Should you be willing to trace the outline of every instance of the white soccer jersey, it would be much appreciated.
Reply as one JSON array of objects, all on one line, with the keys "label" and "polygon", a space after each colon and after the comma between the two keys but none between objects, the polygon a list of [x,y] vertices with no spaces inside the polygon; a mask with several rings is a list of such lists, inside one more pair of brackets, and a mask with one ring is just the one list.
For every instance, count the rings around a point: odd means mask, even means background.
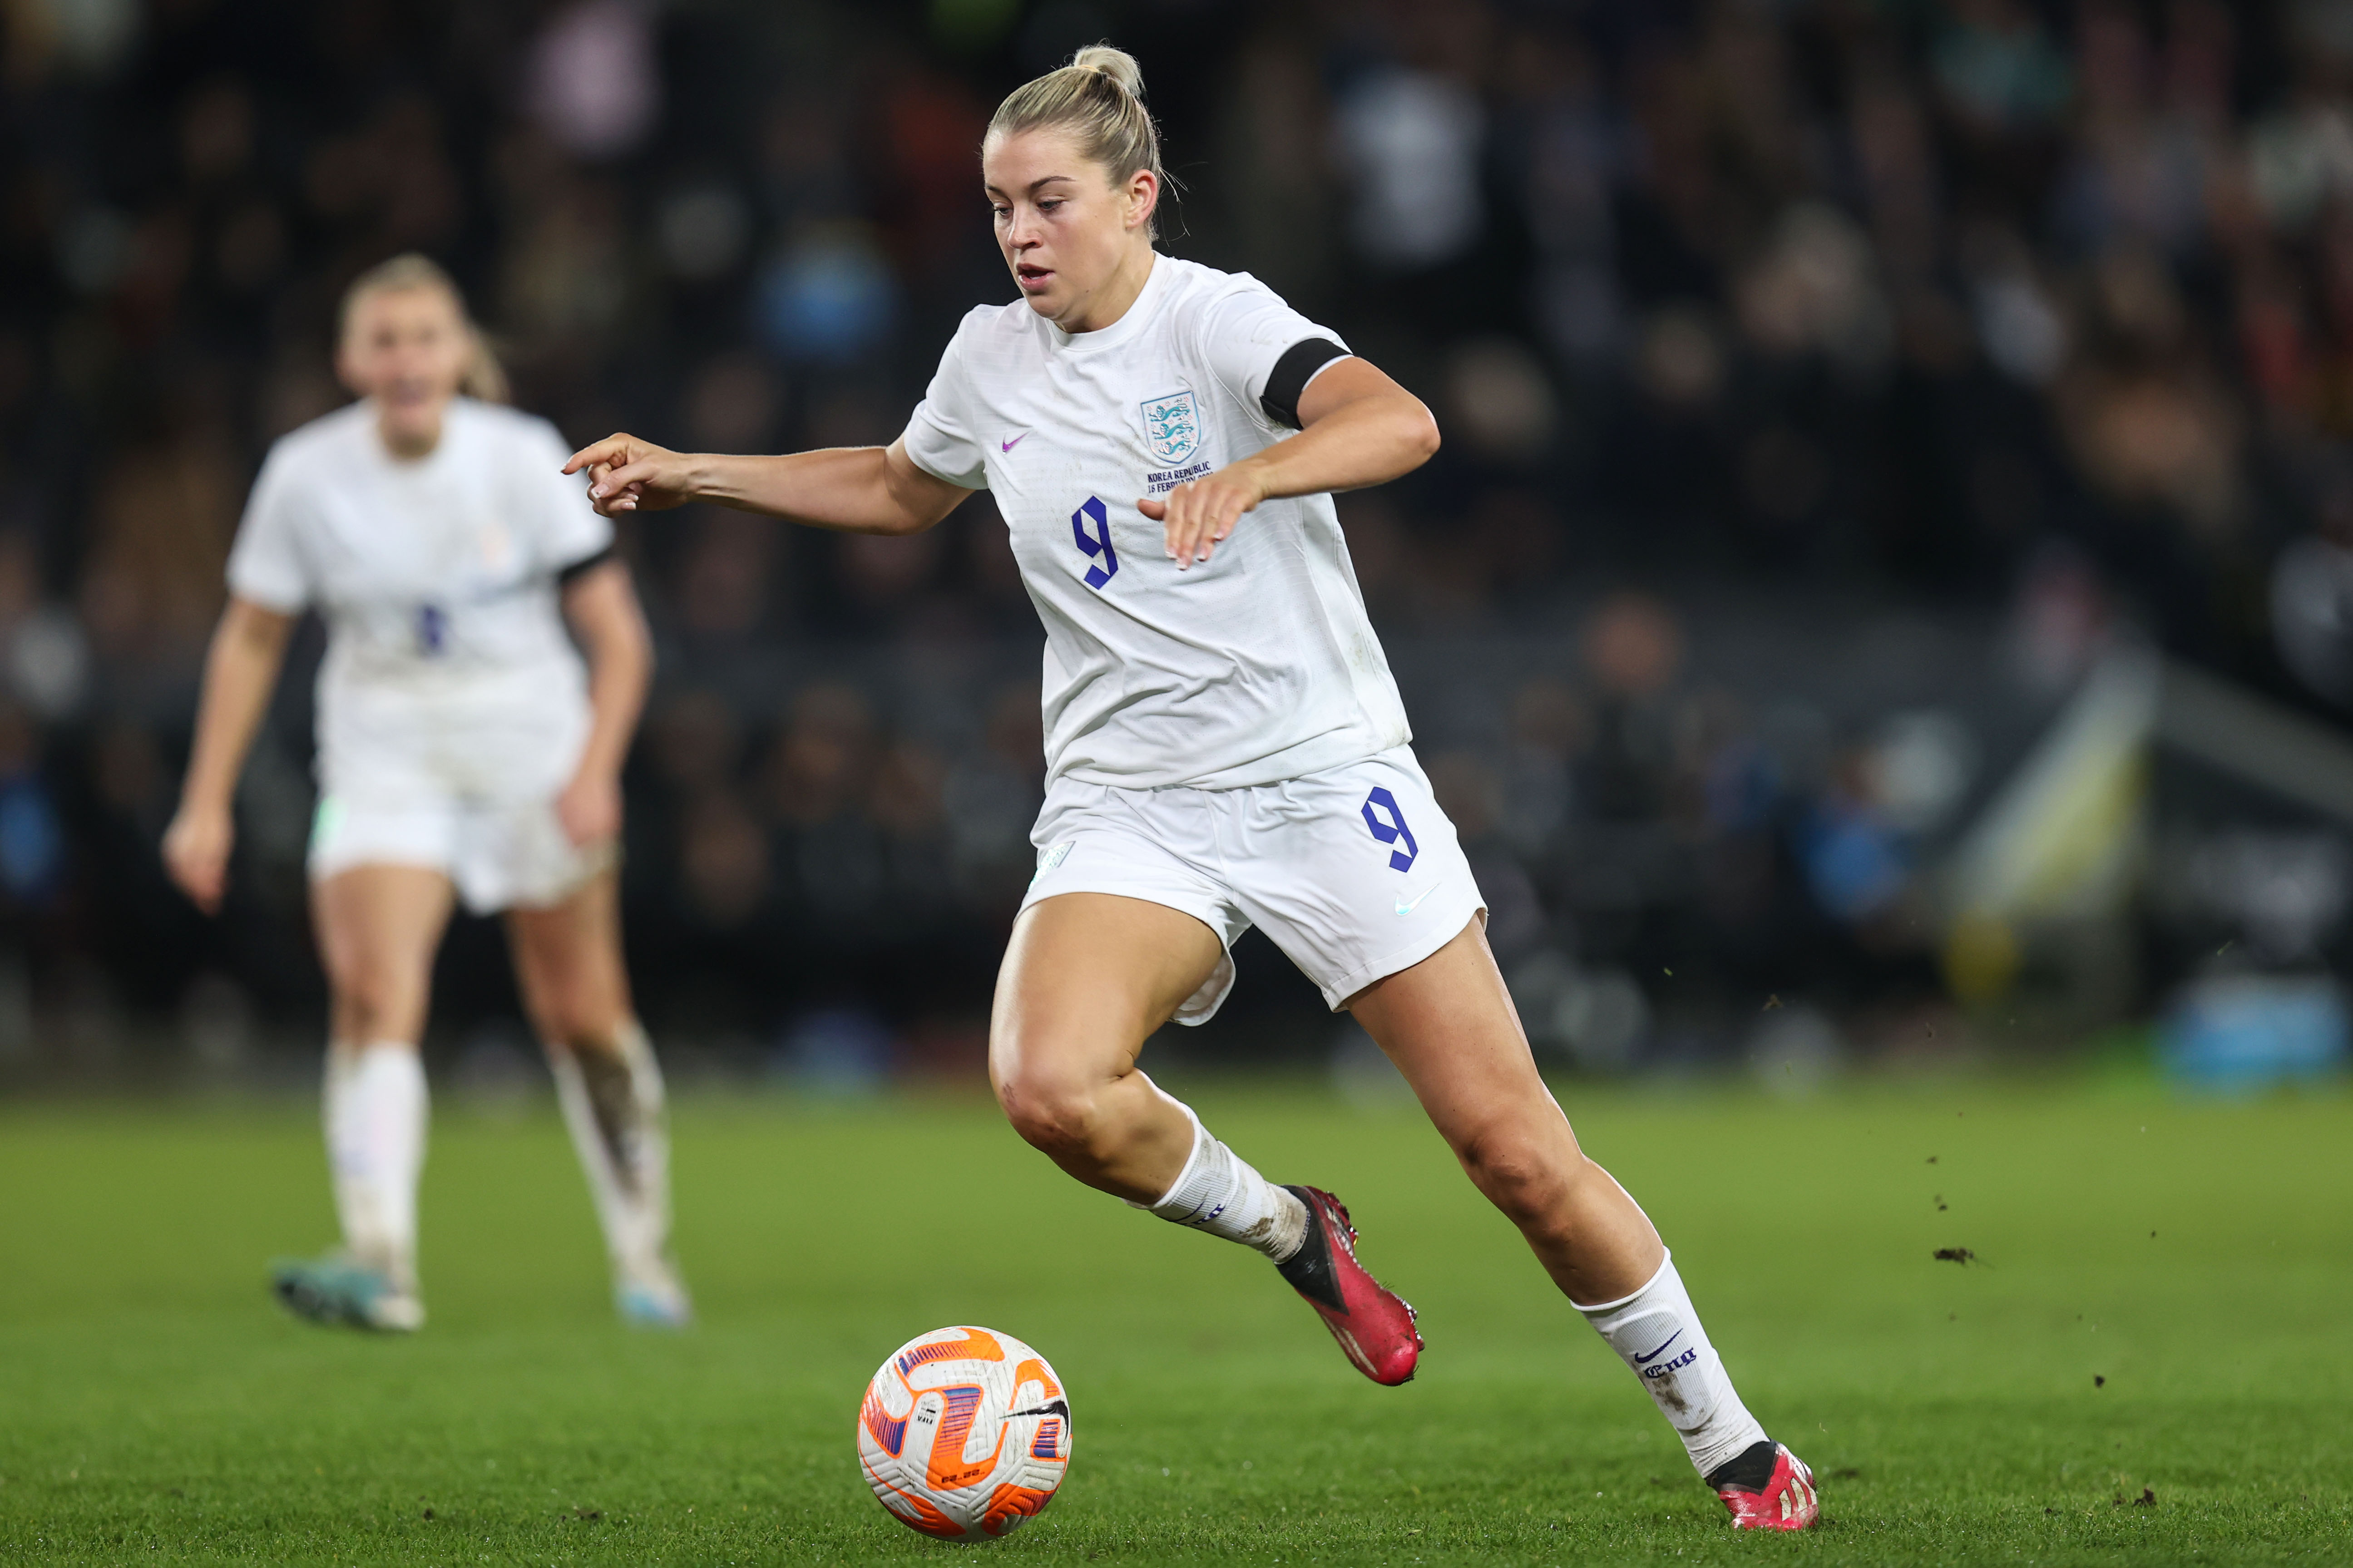
[{"label": "white soccer jersey", "polygon": [[256,483],[228,563],[228,585],[237,596],[282,614],[317,608],[331,635],[318,689],[322,783],[339,792],[393,776],[428,776],[467,794],[533,794],[560,786],[586,729],[585,669],[560,617],[557,574],[608,548],[611,526],[588,505],[583,479],[560,474],[570,450],[547,421],[504,407],[460,398],[449,405],[437,448],[418,460],[396,459],[382,444],[370,405],[356,403],[291,432],[274,446]]},{"label": "white soccer jersey", "polygon": [[1308,321],[1257,280],[1161,255],[1135,302],[1118,322],[1092,333],[1068,334],[1021,302],[975,309],[963,321],[902,437],[911,459],[948,483],[993,492],[1046,633],[1042,702],[1049,774],[1113,786],[1230,788],[1274,783],[1373,756],[1410,739],[1403,706],[1366,615],[1329,494],[1269,500],[1246,515],[1208,563],[1181,573],[1165,552],[1163,525],[1138,512],[1136,501],[1245,458],[1294,433],[1261,405],[1279,361],[1297,344],[1337,336]]}]

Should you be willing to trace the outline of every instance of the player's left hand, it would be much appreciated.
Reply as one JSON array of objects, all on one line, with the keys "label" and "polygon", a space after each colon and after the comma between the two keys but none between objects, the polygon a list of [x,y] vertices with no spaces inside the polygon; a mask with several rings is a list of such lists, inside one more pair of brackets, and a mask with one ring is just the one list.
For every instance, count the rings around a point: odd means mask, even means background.
[{"label": "player's left hand", "polygon": [[1209,560],[1216,545],[1229,537],[1243,514],[1266,499],[1263,489],[1249,474],[1232,467],[1176,487],[1163,500],[1139,499],[1137,508],[1147,518],[1164,522],[1166,552],[1181,571]]},{"label": "player's left hand", "polygon": [[558,822],[575,848],[617,838],[622,825],[622,795],[617,780],[600,773],[576,775],[559,795],[554,805]]}]

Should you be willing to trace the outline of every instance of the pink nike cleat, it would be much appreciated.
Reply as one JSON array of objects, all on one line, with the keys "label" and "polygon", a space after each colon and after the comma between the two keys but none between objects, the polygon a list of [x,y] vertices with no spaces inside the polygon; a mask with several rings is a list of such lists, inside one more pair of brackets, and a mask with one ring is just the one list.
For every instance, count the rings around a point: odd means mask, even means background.
[{"label": "pink nike cleat", "polygon": [[[1783,1445],[1760,1442],[1706,1478],[1728,1510],[1736,1528],[1749,1530],[1797,1531],[1810,1527],[1819,1518],[1819,1502],[1810,1469]],[[1752,1484],[1760,1471],[1767,1475],[1761,1484]]]},{"label": "pink nike cleat", "polygon": [[1414,1308],[1370,1277],[1355,1255],[1356,1232],[1345,1208],[1329,1194],[1312,1187],[1294,1185],[1285,1187],[1306,1205],[1309,1218],[1305,1237],[1298,1252],[1277,1267],[1280,1273],[1316,1310],[1352,1363],[1377,1384],[1394,1386],[1412,1378],[1421,1348]]}]

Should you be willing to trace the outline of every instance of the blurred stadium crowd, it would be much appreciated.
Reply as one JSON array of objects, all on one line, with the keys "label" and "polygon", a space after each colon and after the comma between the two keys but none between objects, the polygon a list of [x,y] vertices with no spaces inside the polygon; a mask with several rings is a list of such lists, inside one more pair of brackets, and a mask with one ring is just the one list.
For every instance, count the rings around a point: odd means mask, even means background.
[{"label": "blurred stadium crowd", "polygon": [[[1063,0],[807,1],[10,0],[0,92],[0,396],[13,474],[0,499],[0,1062],[98,1062],[142,1033],[228,1060],[258,1029],[310,1030],[319,993],[301,916],[308,682],[291,678],[244,790],[237,893],[216,926],[172,894],[155,865],[243,490],[270,439],[332,406],[331,314],[346,279],[392,251],[424,248],[459,274],[528,406],[580,440],[623,427],[676,446],[741,450],[890,440],[961,312],[1010,297],[975,183],[976,140],[998,94],[1102,36],[1139,54],[1182,191],[1167,248],[1259,275],[1434,404],[1449,444],[1425,472],[1342,505],[1358,569],[1450,807],[1473,844],[1535,1032],[1597,1066],[1729,1042],[1785,993],[1884,1034],[1944,992],[1915,871],[2119,628],[2317,714],[2353,697],[2353,658],[2333,628],[2353,577],[2353,8],[2331,0]],[[716,510],[644,519],[625,538],[661,643],[660,684],[633,768],[628,883],[632,958],[657,1032],[843,1072],[970,1058],[1039,787],[1034,620],[985,496],[930,536],[837,540]],[[453,1027],[511,1011],[491,934],[471,930],[443,967]],[[1254,994],[1291,1031],[1304,993],[1262,981]]]}]

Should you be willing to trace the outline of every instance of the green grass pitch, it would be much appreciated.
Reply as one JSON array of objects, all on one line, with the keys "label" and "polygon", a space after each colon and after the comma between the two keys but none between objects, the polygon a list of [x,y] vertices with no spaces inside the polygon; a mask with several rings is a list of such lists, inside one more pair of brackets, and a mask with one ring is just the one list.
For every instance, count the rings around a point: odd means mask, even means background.
[{"label": "green grass pitch", "polygon": [[0,1110],[0,1563],[743,1563],[944,1560],[874,1505],[857,1472],[850,1429],[865,1378],[914,1332],[961,1321],[997,1326],[1035,1342],[1071,1386],[1076,1461],[1054,1507],[993,1552],[1003,1562],[1563,1564],[1779,1560],[1868,1563],[2345,1562],[2353,1549],[2353,1100],[2340,1092],[2236,1106],[2179,1104],[2152,1090],[1965,1084],[1861,1090],[1790,1105],[1677,1087],[1565,1093],[1588,1145],[1651,1206],[1753,1409],[1817,1468],[1826,1522],[1808,1538],[1736,1537],[1635,1383],[1558,1299],[1412,1110],[1364,1111],[1303,1090],[1201,1085],[1210,1123],[1275,1178],[1327,1184],[1354,1205],[1369,1264],[1420,1306],[1429,1349],[1415,1384],[1387,1391],[1363,1382],[1260,1259],[1079,1189],[1017,1142],[985,1101],[912,1100],[830,1108],[755,1096],[688,1098],[675,1117],[681,1249],[705,1321],[679,1337],[628,1332],[611,1320],[587,1201],[552,1111],[501,1120],[449,1106],[438,1122],[423,1204],[430,1327],[413,1340],[372,1339],[292,1322],[265,1300],[261,1263],[329,1233],[314,1114],[302,1106],[22,1105]]}]

